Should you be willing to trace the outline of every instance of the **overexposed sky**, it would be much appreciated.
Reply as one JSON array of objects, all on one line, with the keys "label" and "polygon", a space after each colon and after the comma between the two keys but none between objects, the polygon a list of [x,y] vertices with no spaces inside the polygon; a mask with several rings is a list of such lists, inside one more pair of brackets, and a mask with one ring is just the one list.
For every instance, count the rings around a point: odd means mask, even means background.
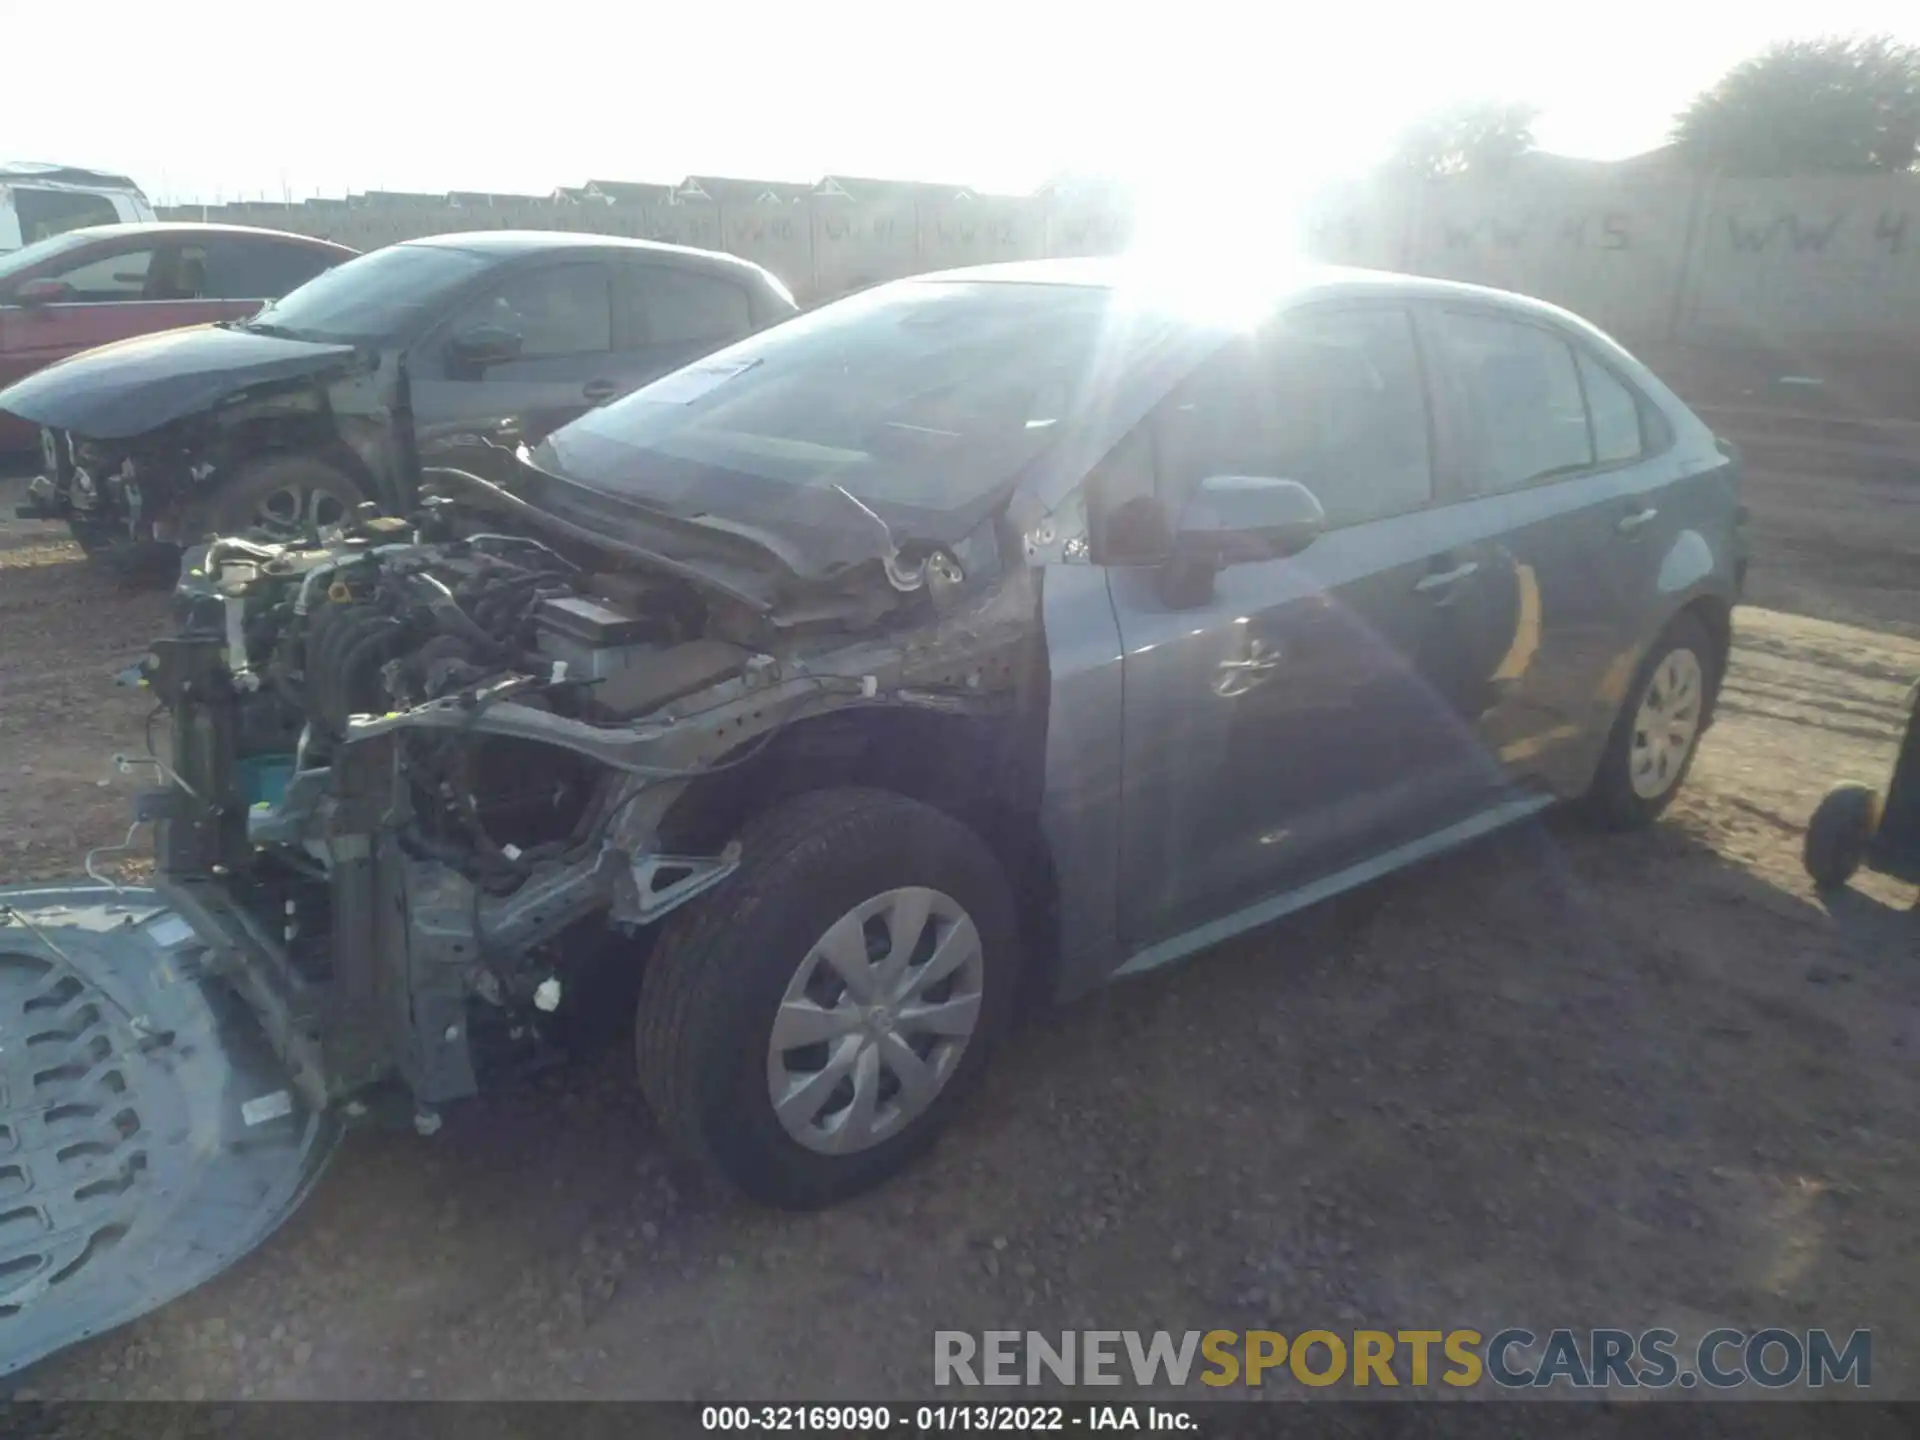
[{"label": "overexposed sky", "polygon": [[50,160],[127,171],[158,201],[333,196],[354,189],[545,191],[591,178],[676,180],[689,172],[813,180],[825,172],[943,179],[1020,192],[1065,169],[1116,170],[1160,192],[1274,174],[1295,185],[1368,165],[1417,114],[1463,98],[1521,100],[1543,108],[1537,138],[1549,150],[1611,159],[1662,143],[1673,112],[1735,62],[1775,39],[1880,30],[1920,42],[1920,5],[1911,0],[1622,1],[1577,7],[1465,0],[1442,6],[1323,0],[1300,13],[1250,0],[1138,3],[702,0],[645,4],[579,0],[502,0],[462,6],[406,0],[328,0],[324,5],[182,0],[160,7],[128,0],[0,0],[0,26],[11,61],[0,84],[0,159]]}]

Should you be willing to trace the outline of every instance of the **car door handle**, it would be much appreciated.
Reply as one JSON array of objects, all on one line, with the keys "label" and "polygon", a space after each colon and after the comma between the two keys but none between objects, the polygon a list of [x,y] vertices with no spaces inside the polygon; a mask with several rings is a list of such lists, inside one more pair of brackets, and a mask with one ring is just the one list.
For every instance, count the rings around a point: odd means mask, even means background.
[{"label": "car door handle", "polygon": [[1217,667],[1220,673],[1213,683],[1214,693],[1224,698],[1234,698],[1248,693],[1276,677],[1285,662],[1284,650],[1270,646],[1258,638],[1249,639],[1246,652],[1242,658],[1221,661]]},{"label": "car door handle", "polygon": [[1656,507],[1648,507],[1627,515],[1620,519],[1616,525],[1616,532],[1622,535],[1628,535],[1637,531],[1654,520],[1659,513]]},{"label": "car door handle", "polygon": [[1475,573],[1479,567],[1477,562],[1468,561],[1448,571],[1431,573],[1421,578],[1413,587],[1417,593],[1428,594],[1447,591]]},{"label": "car door handle", "polygon": [[620,391],[620,384],[612,380],[594,380],[583,386],[582,395],[589,403],[598,404],[615,397]]},{"label": "car door handle", "polygon": [[1274,670],[1280,667],[1285,657],[1275,651],[1270,653],[1255,653],[1247,658],[1220,662],[1219,668],[1224,671],[1257,673]]}]

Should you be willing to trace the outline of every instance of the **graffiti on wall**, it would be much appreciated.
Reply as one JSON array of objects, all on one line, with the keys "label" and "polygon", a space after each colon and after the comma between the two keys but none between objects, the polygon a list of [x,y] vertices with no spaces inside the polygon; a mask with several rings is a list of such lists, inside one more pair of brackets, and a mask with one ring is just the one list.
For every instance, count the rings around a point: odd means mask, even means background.
[{"label": "graffiti on wall", "polygon": [[912,211],[865,214],[851,210],[816,212],[816,235],[827,242],[837,244],[869,242],[885,245],[912,243],[916,219]]},{"label": "graffiti on wall", "polygon": [[1540,248],[1623,251],[1634,248],[1634,216],[1629,210],[1609,209],[1560,213],[1546,212],[1492,213],[1471,220],[1445,214],[1438,219],[1438,238],[1441,248],[1451,250],[1491,249],[1512,251]]},{"label": "graffiti on wall", "polygon": [[790,245],[801,242],[808,234],[807,217],[803,214],[775,213],[771,215],[760,209],[727,214],[726,232],[730,240],[753,245]]},{"label": "graffiti on wall", "polygon": [[1718,217],[1725,227],[1725,243],[1734,253],[1814,255],[1824,254],[1838,235],[1861,238],[1869,250],[1896,256],[1907,251],[1914,231],[1909,210],[1888,208],[1856,213],[1842,208],[1819,214],[1783,208],[1768,212],[1727,213]]},{"label": "graffiti on wall", "polygon": [[971,217],[960,218],[943,214],[936,217],[929,229],[929,238],[939,245],[970,249],[1011,249],[1021,247],[1023,241],[1017,221],[1007,216],[977,220]]}]

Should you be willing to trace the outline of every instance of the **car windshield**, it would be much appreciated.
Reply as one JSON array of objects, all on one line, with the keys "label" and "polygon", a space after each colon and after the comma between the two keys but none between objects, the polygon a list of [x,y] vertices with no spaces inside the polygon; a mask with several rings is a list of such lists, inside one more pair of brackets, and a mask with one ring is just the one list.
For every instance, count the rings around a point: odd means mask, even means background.
[{"label": "car windshield", "polygon": [[274,302],[246,323],[245,328],[302,338],[348,342],[375,342],[394,334],[452,290],[488,266],[488,259],[471,252],[438,245],[396,244],[360,256],[323,273]]},{"label": "car windshield", "polygon": [[1110,291],[1089,287],[1016,283],[905,282],[869,291],[797,317],[651,384],[553,434],[544,447],[553,467],[647,500],[668,473],[723,472],[781,486],[839,487],[879,508],[953,511],[989,494],[1040,452],[1076,408],[1109,339]]},{"label": "car windshield", "polygon": [[52,257],[88,244],[94,237],[79,232],[68,232],[47,237],[9,253],[0,256],[0,283]]}]

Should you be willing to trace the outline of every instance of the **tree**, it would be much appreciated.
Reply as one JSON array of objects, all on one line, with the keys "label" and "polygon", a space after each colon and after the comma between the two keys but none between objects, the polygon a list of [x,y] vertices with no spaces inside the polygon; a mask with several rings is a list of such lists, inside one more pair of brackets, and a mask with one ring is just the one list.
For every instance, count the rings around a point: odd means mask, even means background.
[{"label": "tree", "polygon": [[1816,173],[1880,173],[1913,171],[1920,142],[1920,48],[1878,36],[1863,38],[1826,38],[1779,43],[1735,67],[1716,86],[1700,95],[1676,120],[1672,138],[1681,154],[1697,169],[1736,176],[1771,177]]},{"label": "tree", "polygon": [[1508,171],[1519,159],[1534,149],[1533,125],[1538,113],[1537,108],[1522,104],[1479,102],[1458,106],[1423,119],[1404,132],[1388,164],[1398,172],[1428,179],[1459,175],[1498,176]]}]

